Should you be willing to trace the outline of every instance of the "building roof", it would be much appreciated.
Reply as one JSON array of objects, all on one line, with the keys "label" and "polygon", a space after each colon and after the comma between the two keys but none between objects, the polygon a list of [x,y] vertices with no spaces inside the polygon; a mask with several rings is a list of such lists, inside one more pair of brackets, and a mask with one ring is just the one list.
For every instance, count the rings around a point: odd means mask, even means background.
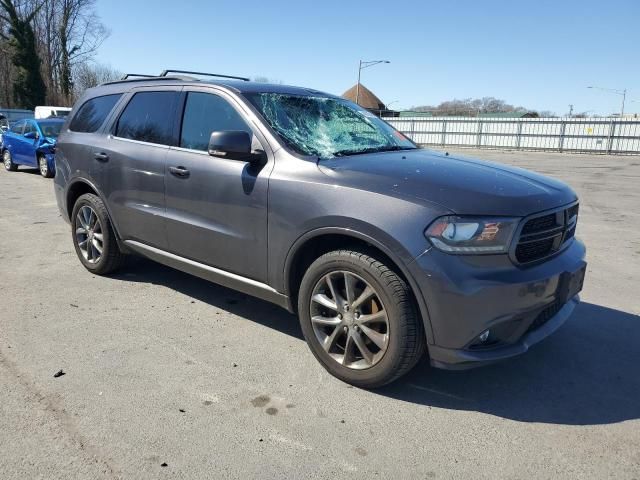
[{"label": "building roof", "polygon": [[[371,110],[386,110],[385,104],[372,92],[361,83],[360,82],[359,94],[358,91],[357,84],[352,87],[343,93],[342,97],[346,99],[357,103],[364,108]],[[356,95],[358,95],[358,102],[356,102]]]}]

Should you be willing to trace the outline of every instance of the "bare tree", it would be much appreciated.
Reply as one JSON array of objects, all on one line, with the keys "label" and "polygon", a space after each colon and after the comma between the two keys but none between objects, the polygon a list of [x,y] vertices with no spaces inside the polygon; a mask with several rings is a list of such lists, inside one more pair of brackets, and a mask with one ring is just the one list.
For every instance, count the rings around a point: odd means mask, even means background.
[{"label": "bare tree", "polygon": [[107,65],[101,64],[96,64],[89,62],[81,62],[73,69],[74,81],[74,95],[76,99],[87,89],[94,87],[107,82],[117,80],[122,78],[123,74],[119,71]]},{"label": "bare tree", "polygon": [[[109,33],[96,14],[96,0],[0,0],[0,13],[4,13],[4,19],[0,21],[0,83],[3,89],[0,93],[0,102],[8,104],[7,97],[13,98],[21,73],[30,61],[37,65],[45,85],[34,87],[37,91],[46,92],[46,96],[38,100],[39,104],[46,102],[51,104],[68,105],[74,99],[74,73],[78,66],[91,61],[94,57],[98,48],[107,37]],[[28,20],[18,32],[22,32],[22,37],[32,29],[34,49],[20,61],[20,65],[7,65],[6,56],[13,57],[18,54],[19,39],[10,26],[13,10],[17,19]],[[16,100],[16,106],[27,106],[24,99]],[[29,69],[34,69],[32,64]]]},{"label": "bare tree", "polygon": [[8,26],[7,32],[0,31],[3,39],[7,41],[11,54],[11,59],[14,69],[13,91],[12,93],[13,99],[18,105],[31,109],[37,105],[43,103],[46,96],[46,89],[40,69],[40,59],[37,49],[36,35],[33,28],[33,21],[43,4],[34,2],[23,6],[15,0],[0,0],[0,17]]},{"label": "bare tree", "polygon": [[440,116],[477,116],[481,114],[492,113],[525,112],[530,111],[523,107],[511,105],[507,103],[503,100],[492,97],[484,97],[479,99],[456,99],[449,101],[442,102],[437,106],[418,106],[411,109],[415,111],[427,111]]},{"label": "bare tree", "polygon": [[95,54],[98,48],[109,34],[95,13],[95,0],[58,0],[60,21],[58,28],[58,33],[60,56],[58,67],[60,78],[60,89],[62,94],[68,97],[73,89],[72,76],[72,69],[74,65],[90,60]]}]

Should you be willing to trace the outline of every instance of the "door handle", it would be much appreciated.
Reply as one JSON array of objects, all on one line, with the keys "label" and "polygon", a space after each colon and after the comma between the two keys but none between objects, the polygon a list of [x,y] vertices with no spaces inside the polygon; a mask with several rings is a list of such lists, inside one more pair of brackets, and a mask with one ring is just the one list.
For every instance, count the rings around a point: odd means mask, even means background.
[{"label": "door handle", "polygon": [[109,159],[109,157],[106,153],[102,152],[98,152],[94,154],[94,159],[103,162],[107,162]]},{"label": "door handle", "polygon": [[185,178],[189,176],[190,174],[189,170],[184,167],[180,166],[176,167],[169,167],[169,172],[178,177]]}]

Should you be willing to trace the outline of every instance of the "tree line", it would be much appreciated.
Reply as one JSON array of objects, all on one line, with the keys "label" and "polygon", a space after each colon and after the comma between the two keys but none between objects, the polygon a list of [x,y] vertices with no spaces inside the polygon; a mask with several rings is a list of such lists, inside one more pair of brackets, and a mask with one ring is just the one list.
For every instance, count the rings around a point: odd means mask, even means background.
[{"label": "tree line", "polygon": [[484,97],[477,99],[456,99],[443,102],[436,106],[419,106],[411,108],[412,111],[425,112],[431,112],[435,116],[470,116],[474,117],[482,114],[497,113],[520,112],[529,112],[544,117],[556,116],[553,112],[543,111],[539,112],[525,108],[526,107],[512,105],[503,100],[492,97]]},{"label": "tree line", "polygon": [[96,12],[96,0],[0,0],[0,107],[33,109],[38,105],[70,106],[85,89],[119,77],[120,73],[107,66],[94,63],[94,58],[98,48],[109,35],[109,31],[101,22]]}]

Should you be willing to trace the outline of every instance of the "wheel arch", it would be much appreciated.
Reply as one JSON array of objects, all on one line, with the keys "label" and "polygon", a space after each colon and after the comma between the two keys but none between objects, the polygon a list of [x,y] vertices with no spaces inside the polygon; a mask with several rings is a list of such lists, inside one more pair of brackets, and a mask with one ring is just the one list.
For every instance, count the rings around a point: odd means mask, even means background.
[{"label": "wheel arch", "polygon": [[284,275],[284,287],[293,310],[297,309],[297,298],[300,282],[304,274],[313,261],[325,253],[334,250],[348,248],[359,248],[373,254],[395,271],[406,281],[417,306],[424,325],[427,342],[432,344],[433,335],[428,308],[419,288],[399,254],[395,252],[384,244],[364,233],[348,228],[330,227],[332,228],[321,228],[307,233],[298,239],[294,244],[286,257]]},{"label": "wheel arch", "polygon": [[121,251],[129,253],[129,250],[121,239],[116,223],[113,221],[113,217],[110,212],[106,200],[98,188],[89,180],[85,178],[76,178],[70,182],[66,190],[65,197],[65,207],[69,220],[73,222],[72,212],[77,199],[84,194],[93,194],[99,197],[104,204],[111,224],[114,230],[115,236]]}]

